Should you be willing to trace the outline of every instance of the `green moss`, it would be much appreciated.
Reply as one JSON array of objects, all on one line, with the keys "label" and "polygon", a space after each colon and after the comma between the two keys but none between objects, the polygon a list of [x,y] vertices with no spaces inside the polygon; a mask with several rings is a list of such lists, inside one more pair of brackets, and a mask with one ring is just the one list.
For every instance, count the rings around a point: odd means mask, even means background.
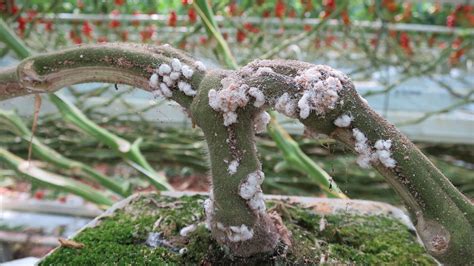
[{"label": "green moss", "polygon": [[[202,223],[204,216],[202,206],[203,196],[182,197],[178,199],[151,194],[139,197],[128,206],[103,219],[98,226],[84,230],[73,239],[86,245],[83,249],[76,249],[61,247],[43,261],[40,265],[90,265],[94,264],[135,265],[179,265],[186,264],[191,265],[213,263],[235,265],[242,264],[251,265],[318,264],[323,256],[328,263],[383,264],[390,262],[398,264],[410,264],[433,265],[434,261],[416,241],[415,236],[400,222],[387,217],[357,216],[341,214],[323,217],[327,222],[324,230],[319,231],[320,216],[298,206],[280,202],[269,202],[269,207],[281,213],[286,225],[291,232],[293,245],[286,251],[282,244],[274,254],[267,254],[244,259],[233,257],[226,249],[219,246],[210,236],[209,232]],[[150,232],[160,232],[170,245],[152,248],[145,244]],[[186,237],[178,235],[180,229],[193,223],[198,225],[197,229]]]}]

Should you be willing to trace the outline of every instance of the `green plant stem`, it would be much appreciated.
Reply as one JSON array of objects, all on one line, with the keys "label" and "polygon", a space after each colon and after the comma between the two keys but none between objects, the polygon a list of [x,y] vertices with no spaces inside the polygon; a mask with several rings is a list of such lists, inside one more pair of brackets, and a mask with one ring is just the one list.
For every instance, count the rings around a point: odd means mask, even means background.
[{"label": "green plant stem", "polygon": [[238,68],[238,65],[234,57],[231,52],[229,47],[227,43],[220,32],[217,23],[214,18],[214,14],[207,0],[197,0],[192,3],[200,17],[203,21],[207,32],[209,36],[213,36],[218,43],[218,50],[223,57],[225,64],[229,67],[233,69]]},{"label": "green plant stem", "polygon": [[26,177],[35,183],[39,183],[49,187],[52,187],[58,190],[70,192],[98,205],[109,206],[113,205],[113,201],[103,195],[103,193],[94,189],[89,186],[62,176],[45,171],[35,166],[29,162],[21,159],[8,151],[6,149],[0,148],[0,159],[9,165],[13,169],[20,174]]},{"label": "green plant stem", "polygon": [[11,131],[19,136],[28,143],[31,139],[32,150],[34,154],[43,160],[53,164],[54,165],[64,169],[71,170],[92,181],[97,182],[106,188],[124,197],[131,195],[130,187],[128,183],[121,184],[102,174],[96,171],[92,168],[80,162],[72,160],[63,156],[59,153],[44,144],[35,137],[31,138],[31,132],[22,121],[21,118],[12,112],[5,111],[0,109],[0,122],[7,126],[7,130]]},{"label": "green plant stem", "polygon": [[321,189],[328,197],[337,198],[347,198],[347,196],[342,192],[334,181],[329,175],[301,150],[297,142],[291,138],[291,136],[276,122],[274,114],[272,114],[272,119],[268,127],[268,133],[276,143],[283,155],[287,163],[290,168],[307,175],[319,185]]}]

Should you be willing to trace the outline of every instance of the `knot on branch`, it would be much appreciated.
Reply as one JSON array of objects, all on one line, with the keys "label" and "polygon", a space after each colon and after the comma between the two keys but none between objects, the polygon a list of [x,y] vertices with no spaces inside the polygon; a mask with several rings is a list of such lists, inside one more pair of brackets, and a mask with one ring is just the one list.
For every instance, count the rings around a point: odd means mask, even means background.
[{"label": "knot on branch", "polygon": [[47,86],[48,86],[46,78],[40,76],[36,71],[34,67],[34,60],[28,60],[21,63],[21,64],[17,69],[18,80],[21,87],[27,89],[29,92],[38,93],[48,92]]}]

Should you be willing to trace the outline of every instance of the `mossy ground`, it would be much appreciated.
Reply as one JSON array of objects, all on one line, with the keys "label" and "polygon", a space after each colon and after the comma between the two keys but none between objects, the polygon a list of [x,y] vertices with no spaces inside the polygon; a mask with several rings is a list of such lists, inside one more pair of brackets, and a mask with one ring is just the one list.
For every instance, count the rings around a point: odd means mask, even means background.
[{"label": "mossy ground", "polygon": [[[154,194],[147,194],[136,198],[128,206],[101,220],[98,226],[84,230],[75,237],[75,241],[85,244],[85,248],[77,249],[61,247],[42,261],[40,265],[95,265],[99,264],[114,265],[161,265],[166,264],[175,265],[214,264],[253,265],[318,264],[323,261],[330,263],[381,264],[392,263],[402,265],[414,264],[427,265],[436,264],[416,241],[415,236],[400,222],[388,217],[360,216],[341,214],[325,216],[326,224],[324,230],[320,231],[321,216],[294,204],[280,201],[267,202],[270,208],[280,213],[287,227],[293,233],[292,246],[285,251],[283,245],[273,254],[262,255],[244,259],[231,256],[225,248],[219,247],[203,224],[204,216],[202,205],[204,196],[189,196],[178,198],[165,197]],[[145,243],[150,232],[161,233],[164,245],[153,248]],[[186,237],[180,236],[180,229],[193,223],[198,225],[197,229]]]}]

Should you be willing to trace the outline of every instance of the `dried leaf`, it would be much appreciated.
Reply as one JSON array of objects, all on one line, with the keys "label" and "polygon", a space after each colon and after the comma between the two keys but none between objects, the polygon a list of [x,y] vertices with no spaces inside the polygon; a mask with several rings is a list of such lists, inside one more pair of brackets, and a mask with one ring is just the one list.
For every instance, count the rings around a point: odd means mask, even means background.
[{"label": "dried leaf", "polygon": [[84,248],[85,245],[82,243],[77,242],[72,240],[70,240],[63,238],[59,238],[58,240],[60,244],[61,247],[64,247],[76,249],[80,249]]}]

